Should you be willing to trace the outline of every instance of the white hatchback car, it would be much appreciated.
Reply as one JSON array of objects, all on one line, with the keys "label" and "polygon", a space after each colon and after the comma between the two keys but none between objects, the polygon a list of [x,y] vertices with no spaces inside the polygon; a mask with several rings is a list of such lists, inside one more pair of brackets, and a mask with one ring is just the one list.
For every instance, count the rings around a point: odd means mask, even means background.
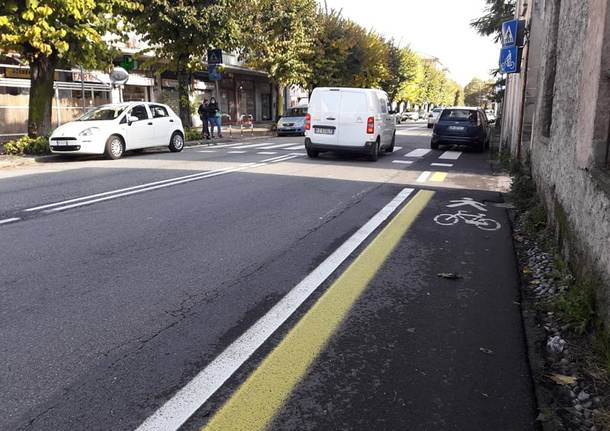
[{"label": "white hatchback car", "polygon": [[49,140],[51,152],[58,154],[104,154],[111,159],[119,159],[126,151],[153,147],[168,146],[171,152],[182,151],[184,144],[184,131],[181,120],[168,106],[158,103],[136,102],[105,105],[96,108],[76,120],[60,126],[54,130]]},{"label": "white hatchback car", "polygon": [[366,154],[371,161],[376,161],[381,151],[390,152],[394,151],[396,125],[394,113],[390,110],[387,94],[381,90],[354,88],[319,88],[313,89],[305,122],[305,145],[308,156],[314,158],[321,152],[330,151],[358,152]]}]

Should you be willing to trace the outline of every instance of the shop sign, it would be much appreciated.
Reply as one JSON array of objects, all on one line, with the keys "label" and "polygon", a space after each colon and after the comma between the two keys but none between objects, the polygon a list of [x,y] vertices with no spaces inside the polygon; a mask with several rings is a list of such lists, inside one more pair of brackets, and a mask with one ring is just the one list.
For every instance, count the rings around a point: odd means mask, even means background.
[{"label": "shop sign", "polygon": [[30,79],[30,71],[29,69],[21,68],[6,68],[6,72],[5,77],[9,78]]},{"label": "shop sign", "polygon": [[87,82],[106,83],[110,83],[109,75],[93,71],[83,71],[82,76],[80,70],[72,70],[72,80],[76,82],[84,81]]},{"label": "shop sign", "polygon": [[131,73],[129,76],[129,78],[126,84],[126,85],[139,86],[154,86],[154,79],[140,75]]}]

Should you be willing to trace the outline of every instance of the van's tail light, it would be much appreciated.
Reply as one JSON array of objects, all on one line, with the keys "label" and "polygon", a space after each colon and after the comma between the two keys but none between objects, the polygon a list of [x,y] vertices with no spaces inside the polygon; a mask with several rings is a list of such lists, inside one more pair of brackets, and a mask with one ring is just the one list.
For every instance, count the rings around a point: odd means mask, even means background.
[{"label": "van's tail light", "polygon": [[375,129],[374,121],[374,117],[369,117],[367,121],[367,134],[374,134],[374,127]]},{"label": "van's tail light", "polygon": [[308,113],[307,112],[305,119],[305,130],[310,130],[311,128],[311,115]]}]

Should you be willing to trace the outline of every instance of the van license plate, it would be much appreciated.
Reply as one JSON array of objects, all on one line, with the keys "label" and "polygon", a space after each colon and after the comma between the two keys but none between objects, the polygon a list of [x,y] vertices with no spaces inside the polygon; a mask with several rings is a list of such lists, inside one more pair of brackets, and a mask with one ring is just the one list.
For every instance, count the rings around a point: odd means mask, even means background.
[{"label": "van license plate", "polygon": [[314,128],[314,130],[316,134],[333,135],[334,133],[334,129],[326,128]]}]

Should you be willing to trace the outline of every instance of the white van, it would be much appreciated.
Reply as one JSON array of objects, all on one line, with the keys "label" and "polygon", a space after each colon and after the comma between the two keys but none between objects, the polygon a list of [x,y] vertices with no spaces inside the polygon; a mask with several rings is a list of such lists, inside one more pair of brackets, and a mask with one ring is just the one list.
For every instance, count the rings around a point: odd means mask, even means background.
[{"label": "white van", "polygon": [[305,123],[305,146],[309,157],[316,158],[320,152],[329,151],[352,151],[364,153],[368,155],[369,160],[376,161],[381,150],[392,152],[394,148],[396,124],[394,116],[389,107],[387,94],[381,90],[352,88],[315,88],[312,93]]}]

